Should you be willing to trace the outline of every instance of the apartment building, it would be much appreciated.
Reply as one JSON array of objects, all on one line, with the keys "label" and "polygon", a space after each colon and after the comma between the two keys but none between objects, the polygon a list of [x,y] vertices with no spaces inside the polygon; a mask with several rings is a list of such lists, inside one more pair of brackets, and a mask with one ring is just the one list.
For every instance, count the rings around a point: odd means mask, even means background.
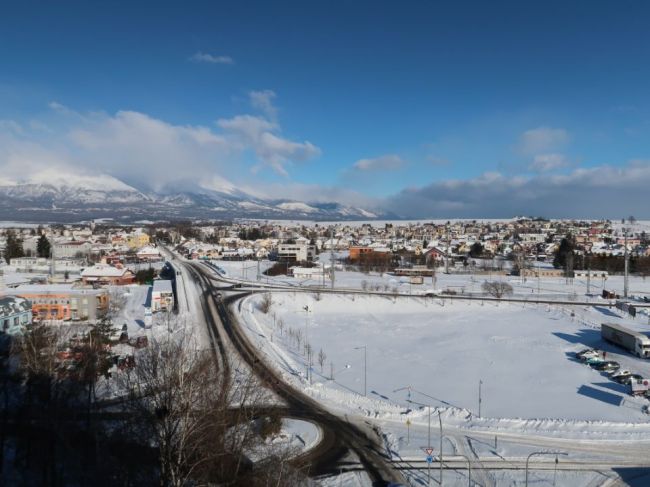
[{"label": "apartment building", "polygon": [[107,290],[99,289],[73,288],[72,285],[62,284],[52,284],[48,285],[23,285],[7,290],[7,294],[28,300],[31,304],[31,312],[34,321],[54,320],[59,321],[87,321],[94,322],[103,317],[108,309],[109,297]]},{"label": "apartment building", "polygon": [[308,239],[300,238],[293,243],[283,243],[278,245],[278,260],[284,262],[312,262],[316,254],[315,245],[310,245]]},{"label": "apartment building", "polygon": [[32,307],[30,302],[26,299],[20,297],[10,296],[0,297],[0,334],[3,333],[11,335],[21,334],[26,326],[32,322]]}]

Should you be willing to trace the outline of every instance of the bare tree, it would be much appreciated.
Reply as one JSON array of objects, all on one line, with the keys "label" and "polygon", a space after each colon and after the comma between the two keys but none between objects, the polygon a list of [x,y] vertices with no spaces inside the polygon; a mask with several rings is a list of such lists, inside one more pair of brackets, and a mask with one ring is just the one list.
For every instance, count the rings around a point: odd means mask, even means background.
[{"label": "bare tree", "polygon": [[277,320],[277,326],[280,332],[280,333],[282,337],[284,326],[284,322],[282,318],[281,318]]},{"label": "bare tree", "polygon": [[319,351],[317,358],[319,365],[320,365],[321,373],[323,373],[323,369],[325,361],[326,361],[327,357],[323,350],[322,351],[322,347]]},{"label": "bare tree", "polygon": [[262,313],[267,314],[271,309],[273,302],[273,301],[272,297],[270,293],[265,293],[261,301],[258,306],[259,309]]},{"label": "bare tree", "polygon": [[482,290],[486,293],[500,300],[504,295],[511,295],[513,292],[513,288],[509,283],[501,281],[485,281],[482,285]]},{"label": "bare tree", "polygon": [[[239,377],[234,382],[230,375],[218,370],[210,351],[197,349],[188,339],[154,341],[138,355],[136,365],[131,372],[121,375],[122,386],[129,394],[125,407],[130,414],[132,434],[151,439],[156,448],[160,472],[160,485],[178,487],[189,485],[290,485],[303,483],[288,463],[288,457],[278,451],[266,452],[274,458],[275,466],[271,469],[272,462],[257,462],[252,470],[247,456],[248,452],[263,448],[262,428],[258,428],[254,418],[255,405],[265,401],[264,390],[252,376]],[[271,435],[274,428],[264,430]]]},{"label": "bare tree", "polygon": [[297,348],[300,349],[302,342],[302,332],[299,330],[295,330],[294,333],[295,339],[297,344]]}]

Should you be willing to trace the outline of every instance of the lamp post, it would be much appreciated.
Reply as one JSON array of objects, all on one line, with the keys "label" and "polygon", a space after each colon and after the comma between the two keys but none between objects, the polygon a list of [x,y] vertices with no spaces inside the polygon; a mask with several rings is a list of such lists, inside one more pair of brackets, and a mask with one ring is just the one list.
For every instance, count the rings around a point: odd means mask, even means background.
[{"label": "lamp post", "polygon": [[[527,487],[528,485],[528,473],[529,461],[532,456],[539,455],[554,455],[556,456],[561,455],[568,456],[568,452],[550,451],[538,451],[530,454],[528,456],[526,460],[525,473],[525,486]],[[556,457],[556,461],[557,463],[557,459]]]},{"label": "lamp post", "polygon": [[[302,308],[304,309],[306,313],[305,330],[305,347],[307,348],[308,342],[309,344],[308,335],[308,322],[310,309],[308,305],[307,305]],[[310,364],[310,355],[308,352],[308,356],[306,362],[306,376],[310,383],[311,385]]]},{"label": "lamp post", "polygon": [[367,396],[367,346],[362,346],[356,347],[353,349],[358,350],[363,349],[364,355],[364,396]]},{"label": "lamp post", "polygon": [[627,235],[628,229],[624,227],[623,232],[623,240],[625,247],[625,274],[623,277],[623,297],[627,300],[628,284],[628,277],[630,262],[630,255],[627,249]]}]

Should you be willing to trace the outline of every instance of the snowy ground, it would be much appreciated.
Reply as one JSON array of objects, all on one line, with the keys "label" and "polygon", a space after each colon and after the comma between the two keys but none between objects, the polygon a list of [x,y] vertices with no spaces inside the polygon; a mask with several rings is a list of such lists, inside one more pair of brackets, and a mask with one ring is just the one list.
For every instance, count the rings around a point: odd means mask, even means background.
[{"label": "snowy ground", "polygon": [[[593,278],[589,286],[590,298],[587,297],[587,278],[576,278],[569,281],[563,278],[528,278],[524,280],[515,276],[503,276],[492,273],[474,274],[445,274],[439,269],[436,274],[435,281],[426,277],[422,285],[410,285],[407,280],[385,273],[373,272],[366,274],[360,272],[339,270],[335,273],[334,287],[361,290],[364,282],[371,289],[379,285],[381,291],[391,291],[396,287],[400,293],[416,293],[431,289],[450,290],[460,294],[480,293],[482,283],[487,280],[505,281],[512,284],[515,296],[533,299],[537,297],[550,298],[572,298],[600,300],[599,296],[604,289],[623,294],[623,276],[609,276],[606,280]],[[253,261],[212,261],[225,271],[225,275],[231,278],[252,281],[257,281],[257,263]],[[300,279],[284,276],[268,277],[263,275],[259,278],[262,283],[288,284],[299,287],[316,287],[324,285],[322,281]],[[630,277],[630,296],[650,296],[650,278]],[[267,261],[260,261],[261,273],[274,263]],[[327,266],[329,263],[329,253],[323,253],[319,257]],[[324,287],[330,288],[332,283],[327,279]]]},{"label": "snowy ground", "polygon": [[273,445],[286,447],[300,453],[304,453],[310,450],[320,442],[321,438],[321,433],[319,428],[311,422],[288,418],[282,419],[282,427],[281,432],[270,440]]},{"label": "snowy ground", "polygon": [[[289,338],[288,330],[299,331],[313,347],[316,357],[321,349],[327,357],[322,372],[316,358],[314,380],[328,386],[332,367],[337,387],[359,394],[364,393],[364,350],[357,347],[367,347],[367,395],[406,406],[407,391],[396,393],[396,389],[411,386],[433,397],[423,401],[423,397],[411,399],[439,406],[450,406],[478,413],[478,385],[482,380],[482,416],[531,419],[540,418],[597,421],[647,422],[649,418],[640,409],[648,401],[627,396],[625,388],[614,383],[596,371],[573,360],[572,353],[587,346],[608,347],[600,341],[598,330],[579,321],[580,317],[590,318],[593,313],[581,309],[581,315],[573,319],[560,309],[532,305],[455,302],[418,298],[393,300],[388,298],[323,295],[319,301],[309,294],[275,293],[273,312],[265,315],[257,310],[254,298],[248,301],[245,315],[264,335],[273,334],[275,343],[281,346],[287,359],[295,364],[298,372],[304,372],[303,348]],[[650,377],[650,363],[612,348],[610,355],[638,373]],[[281,337],[277,325],[281,319],[286,327]],[[608,315],[608,321],[625,321]]]},{"label": "snowy ground", "polygon": [[[644,317],[633,320],[612,309],[579,307],[572,314],[567,307],[456,302],[417,298],[390,298],[290,293],[274,293],[272,311],[265,315],[258,310],[259,295],[247,298],[242,307],[243,325],[270,361],[290,380],[314,397],[345,414],[370,417],[382,427],[386,448],[394,458],[422,459],[422,447],[428,443],[427,410],[421,403],[433,406],[432,445],[439,445],[438,411],[444,428],[443,455],[463,454],[474,457],[520,458],[541,448],[567,451],[571,458],[610,458],[620,452],[628,458],[644,457],[650,446],[650,418],[640,410],[649,401],[629,396],[624,387],[571,358],[573,352],[591,345],[608,351],[608,356],[635,372],[650,377],[650,363],[603,344],[599,336],[599,322],[616,321],[650,332]],[[600,474],[557,472],[557,485],[597,485],[607,478]],[[305,378],[306,363],[303,337],[307,336],[316,356],[321,349],[327,356],[322,371],[317,359],[313,360],[313,383],[310,387]],[[512,484],[524,481],[518,473],[483,472],[487,483]],[[452,485],[466,485],[467,478],[461,471],[446,478]],[[539,472],[532,478],[539,482],[553,482],[553,473]],[[413,485],[425,485],[421,470],[408,475]],[[364,384],[364,345],[367,352],[367,397],[363,397]],[[478,381],[482,381],[482,418],[478,417]],[[300,347],[294,337],[299,330],[303,338]]]}]

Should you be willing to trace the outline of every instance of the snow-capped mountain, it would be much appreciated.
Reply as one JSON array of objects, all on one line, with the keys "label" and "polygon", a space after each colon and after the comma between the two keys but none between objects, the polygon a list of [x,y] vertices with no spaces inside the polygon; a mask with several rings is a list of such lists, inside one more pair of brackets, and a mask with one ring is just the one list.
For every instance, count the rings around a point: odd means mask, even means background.
[{"label": "snow-capped mountain", "polygon": [[114,218],[126,220],[195,218],[202,219],[259,218],[329,220],[344,220],[385,218],[392,215],[343,205],[333,202],[303,202],[288,200],[271,200],[254,196],[240,190],[228,181],[218,178],[202,186],[183,184],[154,191],[139,189],[111,176],[73,176],[54,174],[40,174],[27,180],[17,181],[0,180],[0,220],[48,221],[72,221],[96,218]]}]

